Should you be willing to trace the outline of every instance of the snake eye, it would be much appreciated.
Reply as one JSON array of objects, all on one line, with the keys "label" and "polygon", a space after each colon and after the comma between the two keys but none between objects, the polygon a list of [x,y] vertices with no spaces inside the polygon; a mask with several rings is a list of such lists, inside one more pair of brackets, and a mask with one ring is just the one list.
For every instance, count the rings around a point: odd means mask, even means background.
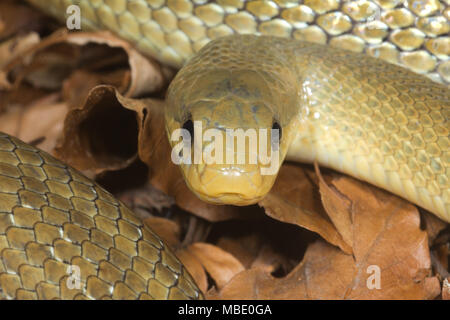
[{"label": "snake eye", "polygon": [[194,125],[192,120],[191,119],[187,119],[189,120],[185,121],[182,128],[188,131],[190,135],[192,142],[194,139]]},{"label": "snake eye", "polygon": [[279,123],[275,121],[274,121],[272,126],[272,130],[278,130],[278,139],[281,140],[282,134],[282,129]]}]

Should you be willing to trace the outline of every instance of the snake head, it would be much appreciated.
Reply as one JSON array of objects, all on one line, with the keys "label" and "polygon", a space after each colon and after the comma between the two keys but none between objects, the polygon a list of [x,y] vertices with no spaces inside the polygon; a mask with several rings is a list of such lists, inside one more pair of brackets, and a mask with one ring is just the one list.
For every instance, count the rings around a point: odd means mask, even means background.
[{"label": "snake head", "polygon": [[172,159],[179,165],[187,183],[191,190],[204,201],[217,204],[225,204],[246,205],[254,203],[261,199],[271,188],[285,153],[280,143],[283,139],[283,131],[277,120],[272,118],[270,110],[261,103],[246,103],[238,99],[223,98],[215,101],[198,101],[188,107],[190,111],[185,119],[169,126],[176,130],[168,130],[172,146]]},{"label": "snake head", "polygon": [[[255,52],[254,48],[259,46],[250,42],[265,42],[263,38],[255,37],[236,36],[220,38],[208,44],[180,70],[168,89],[165,111],[166,128],[172,148],[172,158],[179,166],[190,189],[204,201],[217,204],[249,205],[257,202],[268,193],[275,181],[279,169],[284,159],[295,132],[293,123],[298,119],[298,95],[296,72],[283,56],[277,46]],[[268,62],[262,66],[261,60]]]},{"label": "snake head", "polygon": [[252,70],[199,70],[200,74],[192,73],[188,65],[187,70],[182,69],[172,83],[168,91],[165,110],[166,128],[172,148],[172,160],[179,165],[188,186],[199,198],[207,202],[217,204],[249,205],[257,202],[265,196],[274,184],[278,171],[284,159],[292,137],[291,122],[294,116],[279,111],[286,109],[284,105],[280,106],[280,97],[273,94],[268,81],[258,73]]}]

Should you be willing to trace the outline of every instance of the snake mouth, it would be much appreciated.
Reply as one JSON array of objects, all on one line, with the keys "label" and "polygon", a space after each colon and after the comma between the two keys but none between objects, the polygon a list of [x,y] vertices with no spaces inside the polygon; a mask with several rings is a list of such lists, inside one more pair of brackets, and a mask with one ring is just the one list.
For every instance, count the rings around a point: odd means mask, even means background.
[{"label": "snake mouth", "polygon": [[186,179],[187,185],[192,192],[200,199],[208,203],[218,205],[231,205],[244,206],[257,203],[268,191],[264,186],[266,186],[265,177],[260,175],[258,170],[253,170],[248,171],[242,170],[218,170],[218,166],[207,166],[199,174],[197,170],[193,170],[186,174],[190,179]]},{"label": "snake mouth", "polygon": [[202,200],[209,203],[217,205],[227,205],[244,206],[251,205],[256,203],[263,198],[263,196],[259,197],[248,197],[243,194],[230,192],[217,194],[213,197],[196,191],[193,192]]},{"label": "snake mouth", "polygon": [[211,204],[220,205],[228,205],[245,206],[254,204],[261,200],[270,190],[275,180],[276,175],[261,175],[259,167],[252,165],[249,169],[249,165],[235,166],[213,164],[204,166],[200,171],[196,166],[184,167],[181,168],[187,185],[194,194],[203,201]]}]

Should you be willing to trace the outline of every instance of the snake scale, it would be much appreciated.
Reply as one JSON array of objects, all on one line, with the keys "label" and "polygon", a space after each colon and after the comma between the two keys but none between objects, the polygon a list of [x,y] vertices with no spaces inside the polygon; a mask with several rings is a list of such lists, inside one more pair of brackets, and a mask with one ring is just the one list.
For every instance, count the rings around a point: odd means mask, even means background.
[{"label": "snake scale", "polygon": [[[449,78],[448,44],[449,10],[447,1],[419,0],[338,1],[334,0],[277,1],[131,0],[28,0],[55,17],[63,18],[68,6],[75,3],[81,7],[83,26],[94,29],[109,29],[133,43],[144,53],[172,66],[180,67],[195,53],[171,84],[167,94],[166,127],[169,133],[178,128],[192,129],[190,123],[200,121],[205,128],[280,128],[280,159],[308,162],[314,161],[362,179],[408,199],[450,222],[450,168],[449,133],[450,97],[448,87],[432,81],[447,83]],[[99,186],[49,155],[5,134],[0,134],[0,297],[25,299],[78,298],[200,298],[201,294],[184,268],[157,236],[135,218],[132,213]],[[248,165],[197,164],[180,166],[188,185],[199,197],[208,202],[244,205],[256,202],[270,190],[276,175],[259,175],[260,164]],[[69,276],[67,269],[71,264],[81,268],[81,287],[75,290],[67,288]],[[369,54],[407,67],[415,72],[369,57]],[[254,35],[228,36],[234,33],[258,34]],[[341,48],[367,53],[354,53]]]}]

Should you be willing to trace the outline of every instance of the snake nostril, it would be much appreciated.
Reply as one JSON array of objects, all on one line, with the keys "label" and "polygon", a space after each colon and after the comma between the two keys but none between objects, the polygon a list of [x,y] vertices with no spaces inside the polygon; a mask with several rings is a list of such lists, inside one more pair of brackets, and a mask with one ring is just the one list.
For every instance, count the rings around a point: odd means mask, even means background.
[{"label": "snake nostril", "polygon": [[277,121],[274,121],[272,127],[271,141],[272,147],[274,151],[278,151],[279,149],[279,145],[282,135],[282,129],[280,125]]},{"label": "snake nostril", "polygon": [[282,129],[280,125],[277,121],[274,121],[272,126],[272,130],[278,130],[278,139],[281,140],[282,134]]},{"label": "snake nostril", "polygon": [[188,131],[190,135],[191,139],[192,142],[194,138],[194,125],[192,120],[191,119],[187,119],[189,120],[185,121],[182,127],[184,129]]}]

